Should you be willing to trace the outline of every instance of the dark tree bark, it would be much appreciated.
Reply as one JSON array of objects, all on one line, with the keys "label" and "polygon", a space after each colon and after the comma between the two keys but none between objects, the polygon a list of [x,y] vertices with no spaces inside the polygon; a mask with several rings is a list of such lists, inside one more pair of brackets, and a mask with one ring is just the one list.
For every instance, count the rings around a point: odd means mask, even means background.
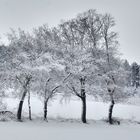
[{"label": "dark tree bark", "polygon": [[83,123],[87,123],[86,118],[86,97],[83,97],[81,98],[82,102],[82,112],[81,119]]},{"label": "dark tree bark", "polygon": [[74,86],[72,86],[72,90],[75,94],[75,95],[81,99],[82,103],[82,109],[81,120],[83,123],[87,123],[86,118],[86,98],[85,85],[85,78],[86,77],[82,78],[79,79],[81,84],[81,92],[79,93],[77,92]]},{"label": "dark tree bark", "polygon": [[28,89],[27,90],[30,80],[31,80],[31,76],[28,77],[27,75],[26,80],[26,81],[24,85],[23,84],[24,91],[22,95],[21,101],[20,101],[17,113],[17,120],[20,121],[21,121],[22,109],[25,97],[27,93]]},{"label": "dark tree bark", "polygon": [[81,84],[81,93],[82,107],[82,112],[81,119],[83,123],[87,123],[86,118],[86,99],[85,86],[85,78],[81,78],[80,80]]},{"label": "dark tree bark", "polygon": [[21,115],[22,111],[23,101],[21,100],[19,104],[18,110],[17,113],[17,118],[20,122],[21,120]]},{"label": "dark tree bark", "polygon": [[48,121],[47,116],[47,110],[48,104],[48,100],[45,100],[44,103],[44,120],[47,121]]},{"label": "dark tree bark", "polygon": [[22,109],[24,101],[27,91],[26,88],[23,93],[21,101],[20,101],[17,113],[17,118],[20,122],[21,121]]},{"label": "dark tree bark", "polygon": [[113,108],[115,103],[113,99],[111,102],[111,104],[109,108],[109,112],[108,119],[110,124],[113,124],[112,114],[113,112]]}]

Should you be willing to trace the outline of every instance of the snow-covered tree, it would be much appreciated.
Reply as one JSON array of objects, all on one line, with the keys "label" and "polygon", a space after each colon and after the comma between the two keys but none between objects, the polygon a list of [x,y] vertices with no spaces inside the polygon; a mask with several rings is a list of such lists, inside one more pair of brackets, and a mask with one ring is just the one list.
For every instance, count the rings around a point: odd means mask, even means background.
[{"label": "snow-covered tree", "polygon": [[123,65],[124,70],[127,72],[128,77],[126,79],[127,84],[126,82],[126,84],[128,87],[131,86],[131,80],[132,82],[131,77],[131,67],[128,61],[126,60],[124,60]]},{"label": "snow-covered tree", "polygon": [[8,78],[7,63],[6,63],[9,58],[8,55],[7,50],[8,50],[7,46],[3,45],[0,45],[0,88],[1,86],[0,91],[0,110],[2,110],[6,109],[6,104],[4,104],[3,99],[6,95],[7,97],[6,92],[5,90],[8,88],[7,78]]},{"label": "snow-covered tree", "polygon": [[133,64],[132,62],[131,71],[132,85],[134,87],[138,88],[140,84],[140,69],[139,65],[135,62]]},{"label": "snow-covered tree", "polygon": [[[64,97],[67,96],[76,95],[81,100],[82,106],[82,112],[81,119],[83,123],[87,123],[86,116],[86,98],[87,94],[91,95],[97,98],[101,98],[105,101],[111,101],[108,118],[110,124],[113,124],[112,114],[115,103],[123,100],[129,97],[125,89],[125,85],[129,86],[130,70],[129,65],[127,61],[123,61],[119,58],[117,34],[113,29],[115,22],[113,17],[108,14],[100,14],[91,9],[80,14],[75,18],[61,23],[58,27],[50,28],[46,25],[44,25],[34,29],[30,34],[20,29],[17,32],[13,30],[8,36],[10,44],[0,55],[4,55],[5,51],[7,55],[2,58],[3,63],[0,62],[1,72],[4,72],[3,79],[6,79],[8,84],[11,83],[11,87],[17,91],[21,99],[18,107],[17,116],[18,120],[21,120],[22,110],[25,97],[28,95],[29,118],[31,119],[30,93],[36,94],[37,93],[39,97],[43,98],[44,104],[44,120],[47,120],[47,112],[48,102],[59,92],[64,92]],[[139,82],[139,66],[134,65],[132,69],[133,84],[138,88]]]},{"label": "snow-covered tree", "polygon": [[56,94],[58,90],[61,86],[63,77],[62,73],[63,69],[63,66],[58,63],[58,61],[55,61],[51,53],[48,53],[44,54],[37,59],[36,64],[37,64],[36,69],[34,72],[35,73],[33,79],[32,85],[31,87],[31,91],[37,94],[42,100],[43,97],[44,107],[44,120],[48,121],[47,120],[48,104],[48,103]]},{"label": "snow-covered tree", "polygon": [[[23,30],[19,29],[18,32],[14,31],[8,34],[9,42],[10,42],[9,46],[11,53],[12,51],[12,56],[10,64],[11,68],[11,70],[10,74],[15,84],[14,86],[20,90],[22,90],[17,92],[22,92],[18,95],[21,97],[19,104],[19,106],[17,112],[17,118],[20,122],[21,121],[22,109],[25,97],[26,97],[27,93],[29,93],[29,86],[32,78],[34,62],[34,53],[33,44],[33,40],[30,34],[29,33],[25,33]],[[31,110],[29,110],[29,117],[31,120]],[[31,100],[28,100],[28,104],[29,102]],[[29,98],[31,97],[29,96],[28,96]],[[31,109],[30,106],[29,109]],[[17,86],[19,87],[16,87]]]},{"label": "snow-covered tree", "polygon": [[[91,46],[91,42],[88,41],[91,36],[91,31],[90,27],[87,26],[88,22],[85,20],[89,18],[90,19],[89,15],[85,15],[88,16],[86,18],[84,17],[81,15],[79,15],[78,18],[65,22],[60,25],[61,36],[62,42],[61,46],[62,46],[63,57],[64,61],[65,69],[66,74],[70,73],[72,75],[71,76],[67,81],[66,87],[67,87],[66,91],[64,92],[68,93],[72,93],[81,99],[82,105],[82,111],[81,120],[84,124],[85,123],[87,122],[86,117],[86,97],[87,93],[89,93],[88,89],[86,88],[89,80],[95,72],[97,69],[96,65],[94,65],[94,64],[91,57],[90,58],[90,53],[89,49],[92,45]],[[97,39],[96,42],[97,44]]]},{"label": "snow-covered tree", "polygon": [[112,29],[115,25],[115,21],[113,17],[109,14],[104,14],[106,15],[102,15],[102,20],[101,18],[102,26],[102,45],[104,49],[104,54],[106,55],[102,55],[102,59],[107,60],[102,63],[102,67],[104,68],[103,76],[106,83],[106,90],[107,94],[106,95],[108,96],[111,103],[110,107],[109,108],[108,120],[110,124],[113,124],[114,122],[112,118],[113,108],[116,102],[123,99],[127,97],[126,92],[125,94],[124,89],[126,85],[126,81],[127,73],[125,73],[125,71],[122,66],[122,63],[119,57],[118,56],[118,49],[117,51],[118,44],[117,37],[117,33],[112,30]]}]

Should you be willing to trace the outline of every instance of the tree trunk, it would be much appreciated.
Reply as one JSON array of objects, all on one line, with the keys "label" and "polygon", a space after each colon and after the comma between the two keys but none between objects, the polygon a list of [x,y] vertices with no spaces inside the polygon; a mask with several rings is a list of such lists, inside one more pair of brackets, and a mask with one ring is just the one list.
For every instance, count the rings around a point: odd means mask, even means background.
[{"label": "tree trunk", "polygon": [[85,86],[85,77],[80,79],[81,85],[81,93],[82,107],[82,112],[81,119],[83,123],[87,123],[86,118],[86,99]]},{"label": "tree trunk", "polygon": [[20,122],[21,121],[22,109],[25,97],[27,93],[27,88],[31,79],[31,76],[28,77],[27,75],[26,80],[26,81],[24,85],[23,86],[24,91],[22,95],[21,101],[20,101],[17,113],[17,118]]},{"label": "tree trunk", "polygon": [[113,124],[112,114],[113,112],[113,108],[115,103],[113,99],[111,102],[111,104],[109,108],[109,114],[108,119],[110,124]]},{"label": "tree trunk", "polygon": [[32,120],[31,114],[31,110],[30,97],[30,92],[28,92],[28,103],[29,115],[29,120]]},{"label": "tree trunk", "polygon": [[47,118],[47,109],[48,101],[46,99],[44,102],[44,120],[47,121],[48,121]]},{"label": "tree trunk", "polygon": [[20,122],[21,120],[21,115],[22,111],[23,101],[21,100],[19,104],[18,110],[17,113],[17,118]]},{"label": "tree trunk", "polygon": [[22,108],[23,104],[27,91],[27,89],[25,89],[23,93],[21,101],[20,101],[17,113],[17,118],[20,122],[21,120]]},{"label": "tree trunk", "polygon": [[20,122],[21,121],[22,109],[24,101],[27,91],[26,88],[24,92],[25,93],[23,93],[21,101],[20,101],[17,113],[17,118]]},{"label": "tree trunk", "polygon": [[82,102],[82,112],[81,119],[83,123],[87,123],[86,118],[86,96],[81,98]]}]

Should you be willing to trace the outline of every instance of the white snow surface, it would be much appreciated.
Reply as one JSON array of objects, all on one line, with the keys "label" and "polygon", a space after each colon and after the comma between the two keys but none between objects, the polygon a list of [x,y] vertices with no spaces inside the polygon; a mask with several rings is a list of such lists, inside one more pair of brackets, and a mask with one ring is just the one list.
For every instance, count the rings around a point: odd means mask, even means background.
[{"label": "white snow surface", "polygon": [[[83,124],[80,122],[81,108],[81,102],[77,100],[72,100],[69,102],[64,102],[64,100],[61,104],[59,100],[50,101],[48,110],[49,122],[44,122],[42,116],[43,118],[43,102],[36,98],[32,97],[33,98],[31,102],[32,108],[33,119],[34,120],[30,121],[24,118],[22,122],[11,121],[5,122],[0,122],[0,140],[139,140],[140,130],[140,124],[136,123],[140,121],[140,107],[135,105],[120,104],[116,104],[114,109],[113,116],[121,120],[121,125],[110,125],[103,120],[103,119],[107,117],[109,104],[100,102],[87,101],[87,114],[88,124]],[[16,112],[19,101],[14,99],[8,98],[10,99],[6,99],[8,110],[12,110]],[[27,100],[25,100],[23,111],[23,116],[29,117],[28,116]]]},{"label": "white snow surface", "polygon": [[124,124],[118,125],[120,126],[115,125],[113,126],[106,124],[97,122],[93,122],[89,124],[84,124],[76,122],[72,123],[73,122],[56,122],[58,121],[49,122],[33,121],[31,122],[0,122],[0,130],[1,134],[0,139],[3,140],[139,140],[139,135],[140,125]]}]

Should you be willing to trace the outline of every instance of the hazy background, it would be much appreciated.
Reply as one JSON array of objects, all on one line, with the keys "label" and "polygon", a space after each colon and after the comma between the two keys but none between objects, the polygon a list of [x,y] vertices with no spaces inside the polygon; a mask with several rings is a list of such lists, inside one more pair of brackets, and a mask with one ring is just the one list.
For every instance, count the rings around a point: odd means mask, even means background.
[{"label": "hazy background", "polygon": [[75,17],[78,13],[83,12],[89,9],[97,9],[97,11],[102,13],[106,12],[111,13],[111,15],[115,17],[116,21],[116,26],[115,30],[119,32],[120,48],[121,53],[123,53],[123,58],[127,58],[130,62],[136,61],[136,62],[140,63],[140,28],[140,14],[139,16],[140,10],[140,1],[138,0],[0,0],[0,35],[2,40],[6,42],[5,39],[4,34],[10,31],[10,27],[11,28],[17,29],[19,27],[26,30],[27,31],[31,31],[32,28],[35,27],[39,26],[43,24],[48,23],[49,26],[55,26],[60,23],[60,20],[63,19],[65,20],[68,19]]}]

